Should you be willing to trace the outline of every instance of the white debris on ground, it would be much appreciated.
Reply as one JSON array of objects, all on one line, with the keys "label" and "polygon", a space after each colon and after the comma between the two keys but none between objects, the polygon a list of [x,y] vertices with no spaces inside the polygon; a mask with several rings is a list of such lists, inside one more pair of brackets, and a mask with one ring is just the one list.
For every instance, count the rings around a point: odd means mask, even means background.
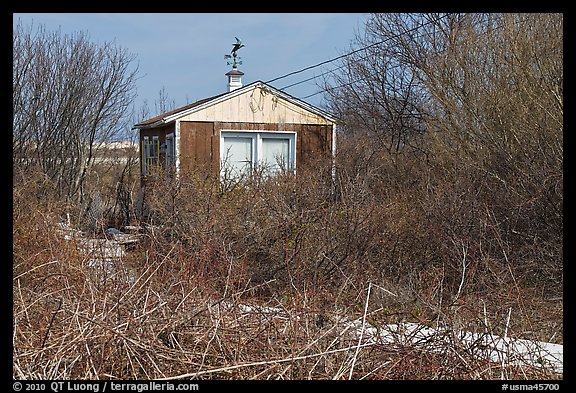
[{"label": "white debris on ground", "polygon": [[[377,328],[366,322],[363,335],[368,340],[373,342],[420,346],[427,350],[435,352],[444,351],[451,346],[462,348],[479,357],[506,365],[519,365],[548,368],[558,373],[563,373],[563,345],[557,344],[504,337],[494,335],[487,333],[477,333],[435,329],[416,323],[390,324]],[[349,322],[355,326],[358,337],[362,332],[362,318]]]},{"label": "white debris on ground", "polygon": [[140,237],[132,233],[126,233],[119,230],[115,228],[109,228],[104,232],[108,235],[110,235],[115,242],[121,245],[129,245],[138,243],[140,241]]},{"label": "white debris on ground", "polygon": [[[361,318],[350,320],[343,316],[339,316],[337,322],[342,328],[341,335],[349,331],[358,339],[362,338],[362,345],[370,343],[418,347],[425,351],[436,352],[446,352],[453,348],[463,349],[476,357],[499,363],[504,366],[513,365],[545,368],[559,374],[563,374],[563,345],[557,344],[498,336],[487,333],[458,332],[447,329],[436,329],[417,323],[388,324],[376,327]],[[233,304],[222,301],[215,303],[212,307],[214,312],[219,313],[229,312],[235,309],[242,314],[266,320],[276,319],[300,319],[282,308],[256,306],[243,304]]]},{"label": "white debris on ground", "polygon": [[115,240],[101,239],[92,239],[80,238],[78,244],[79,250],[83,255],[90,256],[97,259],[116,259],[124,257],[126,254],[125,250],[119,242]]},{"label": "white debris on ground", "polygon": [[59,222],[58,225],[57,233],[59,233],[66,240],[70,240],[82,238],[84,237],[84,234],[80,231],[71,227],[70,226],[70,225],[65,222]]},{"label": "white debris on ground", "polygon": [[127,273],[120,268],[118,263],[126,254],[125,247],[136,243],[140,241],[138,235],[124,233],[114,228],[109,228],[105,233],[113,239],[88,238],[82,231],[74,229],[66,222],[60,222],[57,230],[65,240],[75,241],[79,252],[86,257],[86,265],[101,274],[99,275],[101,281],[107,278],[120,278],[130,283],[135,281],[135,272]]}]

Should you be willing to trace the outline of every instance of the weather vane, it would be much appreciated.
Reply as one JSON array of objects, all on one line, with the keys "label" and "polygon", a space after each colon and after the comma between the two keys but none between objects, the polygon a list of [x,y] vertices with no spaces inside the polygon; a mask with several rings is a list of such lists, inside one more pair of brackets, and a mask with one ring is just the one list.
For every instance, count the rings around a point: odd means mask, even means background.
[{"label": "weather vane", "polygon": [[244,47],[244,46],[239,38],[235,37],[236,41],[237,42],[233,44],[233,50],[232,48],[231,54],[228,54],[224,55],[224,59],[233,59],[232,62],[228,61],[226,65],[232,65],[236,69],[237,65],[241,65],[243,61],[240,61],[241,58],[236,53],[240,48]]}]

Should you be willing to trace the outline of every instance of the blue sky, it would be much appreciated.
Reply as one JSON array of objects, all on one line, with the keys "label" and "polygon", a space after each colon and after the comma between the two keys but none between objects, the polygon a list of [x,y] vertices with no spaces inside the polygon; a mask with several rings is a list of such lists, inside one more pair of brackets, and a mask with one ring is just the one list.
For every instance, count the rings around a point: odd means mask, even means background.
[{"label": "blue sky", "polygon": [[[139,66],[138,95],[135,103],[138,108],[146,100],[152,108],[162,88],[177,107],[227,91],[227,78],[224,74],[232,68],[226,62],[224,55],[229,54],[237,36],[246,45],[237,52],[243,63],[238,69],[245,73],[243,80],[244,85],[257,80],[266,81],[339,56],[349,51],[351,42],[358,31],[362,31],[368,15],[358,13],[128,13],[14,13],[12,22],[17,23],[19,19],[26,25],[43,25],[50,31],[61,28],[62,33],[87,32],[91,41],[98,43],[113,41],[135,55]],[[271,83],[273,87],[280,88],[307,79],[326,71],[336,63],[331,63]],[[289,94],[302,99],[321,90],[313,80],[285,90]],[[304,99],[311,104],[323,107],[322,94]]]}]

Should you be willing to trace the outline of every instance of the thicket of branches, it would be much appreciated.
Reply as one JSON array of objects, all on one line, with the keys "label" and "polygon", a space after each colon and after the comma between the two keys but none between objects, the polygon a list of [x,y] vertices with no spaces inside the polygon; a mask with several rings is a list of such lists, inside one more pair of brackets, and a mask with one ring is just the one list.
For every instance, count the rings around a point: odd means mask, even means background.
[{"label": "thicket of branches", "polygon": [[84,32],[66,36],[60,31],[47,32],[43,26],[24,26],[19,22],[13,28],[13,164],[16,171],[38,168],[52,180],[60,196],[73,200],[83,201],[87,176],[91,174],[97,155],[97,148],[104,142],[113,140],[120,135],[130,118],[129,110],[135,95],[135,82],[138,68],[133,66],[134,56],[114,43],[94,44]]},{"label": "thicket of branches", "polygon": [[[401,15],[374,14],[356,45],[385,42],[348,58],[337,89],[331,89],[331,108],[341,119],[334,179],[331,160],[320,160],[298,176],[257,177],[227,189],[204,173],[181,173],[177,179],[160,173],[150,177],[141,199],[146,209],[137,209],[137,180],[127,168],[101,194],[111,208],[101,210],[101,218],[125,223],[137,214],[144,229],[144,242],[114,264],[113,272],[89,267],[91,257],[81,254],[77,242],[66,240],[53,229],[73,205],[58,193],[58,179],[47,173],[30,171],[13,185],[13,310],[14,378],[159,378],[163,377],[285,379],[355,378],[428,379],[559,378],[548,369],[489,362],[474,353],[481,348],[448,347],[441,353],[360,341],[341,320],[363,318],[375,327],[404,321],[562,344],[563,284],[562,16],[550,14]],[[264,308],[248,313],[246,305],[275,307],[273,315]]]},{"label": "thicket of branches", "polygon": [[[563,16],[559,14],[375,14],[369,20],[363,35],[357,37],[356,46],[370,48],[345,58],[347,66],[335,82],[344,88],[330,89],[332,110],[344,119],[347,131],[353,140],[371,136],[372,145],[366,157],[372,164],[356,170],[359,177],[389,179],[378,184],[384,188],[400,184],[400,191],[410,195],[413,211],[430,233],[446,237],[446,248],[462,257],[460,249],[475,249],[479,258],[512,262],[533,285],[545,285],[550,293],[559,293],[562,283],[563,197]],[[408,173],[385,167],[375,171],[383,156],[402,165],[411,162],[415,169]]]},{"label": "thicket of branches", "polygon": [[[339,179],[343,190],[337,203],[331,199],[331,162],[324,162],[316,171],[299,176],[249,182],[223,195],[219,184],[199,176],[182,177],[178,183],[160,176],[145,195],[149,208],[144,243],[106,268],[94,266],[90,255],[82,254],[79,241],[65,240],[56,229],[63,206],[55,200],[45,200],[50,179],[30,178],[14,193],[14,377],[19,378],[64,379],[155,379],[159,378],[258,379],[381,379],[428,379],[559,378],[546,367],[490,362],[482,356],[482,341],[467,347],[454,344],[429,353],[422,347],[391,345],[360,338],[348,322],[364,318],[384,331],[389,323],[416,322],[428,326],[538,340],[562,342],[562,303],[526,285],[513,263],[483,260],[465,244],[452,244],[442,237],[424,235],[428,225],[412,213],[410,196],[390,202],[380,200],[365,182],[342,175]],[[432,338],[424,348],[438,348]],[[383,289],[366,293],[370,285]]]}]

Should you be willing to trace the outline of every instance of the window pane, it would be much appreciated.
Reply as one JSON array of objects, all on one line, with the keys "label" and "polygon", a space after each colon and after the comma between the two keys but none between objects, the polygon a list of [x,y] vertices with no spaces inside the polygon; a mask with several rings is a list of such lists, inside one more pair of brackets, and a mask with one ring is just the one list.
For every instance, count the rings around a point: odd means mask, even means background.
[{"label": "window pane", "polygon": [[264,165],[266,169],[272,172],[278,172],[281,168],[285,170],[290,167],[289,156],[289,139],[275,138],[262,138],[262,152],[261,159],[262,165]]},{"label": "window pane", "polygon": [[173,136],[167,136],[166,139],[166,162],[167,166],[171,166],[175,164],[175,141]]},{"label": "window pane", "polygon": [[156,165],[158,164],[159,152],[159,137],[157,136],[153,136],[152,138],[151,151],[150,150],[151,158],[151,163],[152,165]]},{"label": "window pane", "polygon": [[249,137],[224,137],[223,146],[224,149],[222,157],[224,165],[223,166],[224,173],[233,177],[250,174],[252,167],[252,149],[253,139]]}]

